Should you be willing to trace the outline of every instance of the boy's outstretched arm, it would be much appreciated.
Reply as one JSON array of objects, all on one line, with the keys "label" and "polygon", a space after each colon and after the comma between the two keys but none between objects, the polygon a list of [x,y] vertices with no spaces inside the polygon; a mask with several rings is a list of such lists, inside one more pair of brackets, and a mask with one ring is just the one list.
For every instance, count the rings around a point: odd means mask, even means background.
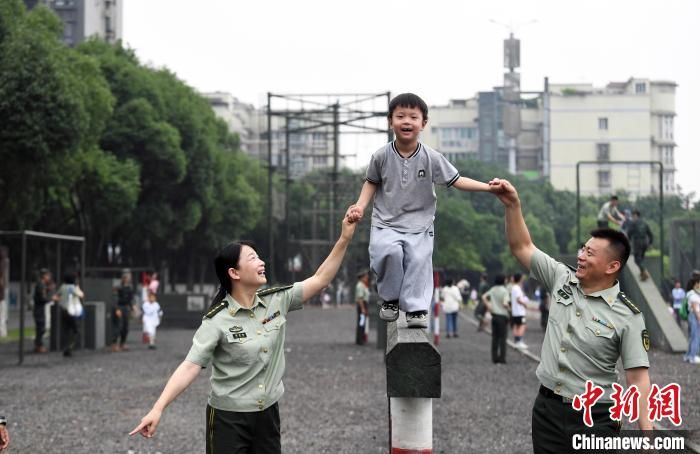
[{"label": "boy's outstretched arm", "polygon": [[362,187],[360,195],[357,202],[349,207],[346,214],[350,219],[351,222],[356,222],[362,219],[364,211],[372,200],[376,192],[377,186],[369,181],[365,181]]},{"label": "boy's outstretched arm", "polygon": [[493,190],[489,184],[477,181],[466,177],[460,176],[455,182],[452,186],[457,189],[464,191],[473,192],[493,192]]}]

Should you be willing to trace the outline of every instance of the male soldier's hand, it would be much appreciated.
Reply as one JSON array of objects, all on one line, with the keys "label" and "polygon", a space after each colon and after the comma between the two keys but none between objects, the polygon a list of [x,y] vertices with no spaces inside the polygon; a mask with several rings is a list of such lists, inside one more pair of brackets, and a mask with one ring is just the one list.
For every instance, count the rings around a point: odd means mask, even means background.
[{"label": "male soldier's hand", "polygon": [[115,309],[115,315],[117,318],[121,318],[122,317],[122,313],[121,309]]},{"label": "male soldier's hand", "polygon": [[495,178],[488,182],[490,190],[490,192],[497,196],[500,201],[507,207],[513,206],[519,204],[519,197],[516,189],[511,183],[504,179]]}]

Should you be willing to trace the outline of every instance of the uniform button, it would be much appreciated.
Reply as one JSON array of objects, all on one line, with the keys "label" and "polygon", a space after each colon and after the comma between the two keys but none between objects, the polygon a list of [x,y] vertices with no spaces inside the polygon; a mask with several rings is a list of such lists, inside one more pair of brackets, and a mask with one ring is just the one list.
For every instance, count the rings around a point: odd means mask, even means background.
[{"label": "uniform button", "polygon": [[561,391],[561,388],[557,387],[556,389],[555,387],[555,391],[558,395]]},{"label": "uniform button", "polygon": [[263,405],[259,405],[258,407],[261,411],[263,409]]},{"label": "uniform button", "polygon": [[258,400],[258,402],[257,400],[258,404],[262,404],[263,402],[263,400]]},{"label": "uniform button", "polygon": [[268,348],[263,348],[263,352],[266,353],[268,352]]},{"label": "uniform button", "polygon": [[254,318],[255,316],[253,312],[250,313],[250,318]]},{"label": "uniform button", "polygon": [[263,389],[263,385],[261,384],[259,384],[258,387],[259,389]]},{"label": "uniform button", "polygon": [[561,382],[557,382],[556,384],[559,388],[562,384]]},{"label": "uniform button", "polygon": [[565,347],[561,347],[561,352],[566,352],[566,348]]},{"label": "uniform button", "polygon": [[262,334],[262,331],[261,330],[257,330],[257,334],[260,335]]},{"label": "uniform button", "polygon": [[596,335],[600,335],[600,330],[596,330],[595,333]]},{"label": "uniform button", "polygon": [[577,311],[576,314],[577,317],[580,317],[581,315],[580,311]]}]

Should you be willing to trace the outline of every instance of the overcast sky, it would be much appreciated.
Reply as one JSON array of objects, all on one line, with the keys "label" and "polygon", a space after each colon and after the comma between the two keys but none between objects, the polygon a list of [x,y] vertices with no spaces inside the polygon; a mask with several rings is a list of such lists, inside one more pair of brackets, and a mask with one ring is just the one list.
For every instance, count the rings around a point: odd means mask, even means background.
[{"label": "overcast sky", "polygon": [[[521,41],[522,90],[542,90],[545,75],[554,83],[591,82],[597,86],[634,77],[668,80],[677,82],[675,124],[677,180],[685,192],[700,190],[700,0],[498,0],[480,1],[452,0],[358,0],[347,2],[324,0],[266,0],[244,1],[218,0],[124,0],[124,41],[144,62],[157,67],[167,67],[198,91],[225,91],[258,107],[264,104],[267,91],[282,93],[357,92],[371,93],[412,91],[422,96],[429,105],[445,104],[450,98],[465,98],[503,83],[502,42],[509,32],[509,27],[495,24],[491,20],[511,25]],[[377,145],[386,138],[377,136]]]}]

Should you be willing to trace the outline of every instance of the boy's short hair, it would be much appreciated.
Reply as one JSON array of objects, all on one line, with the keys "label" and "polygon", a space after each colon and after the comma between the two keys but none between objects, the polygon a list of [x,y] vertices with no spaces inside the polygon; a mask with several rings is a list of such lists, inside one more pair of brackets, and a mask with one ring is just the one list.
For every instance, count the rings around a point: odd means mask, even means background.
[{"label": "boy's short hair", "polygon": [[398,95],[391,100],[389,105],[388,118],[391,119],[394,111],[397,107],[417,108],[421,111],[424,121],[428,119],[428,105],[420,97],[412,93],[403,93]]},{"label": "boy's short hair", "polygon": [[620,270],[625,266],[631,251],[631,247],[628,239],[622,232],[608,228],[601,228],[591,231],[591,236],[595,238],[600,238],[608,240],[610,244],[610,248],[621,264]]}]

